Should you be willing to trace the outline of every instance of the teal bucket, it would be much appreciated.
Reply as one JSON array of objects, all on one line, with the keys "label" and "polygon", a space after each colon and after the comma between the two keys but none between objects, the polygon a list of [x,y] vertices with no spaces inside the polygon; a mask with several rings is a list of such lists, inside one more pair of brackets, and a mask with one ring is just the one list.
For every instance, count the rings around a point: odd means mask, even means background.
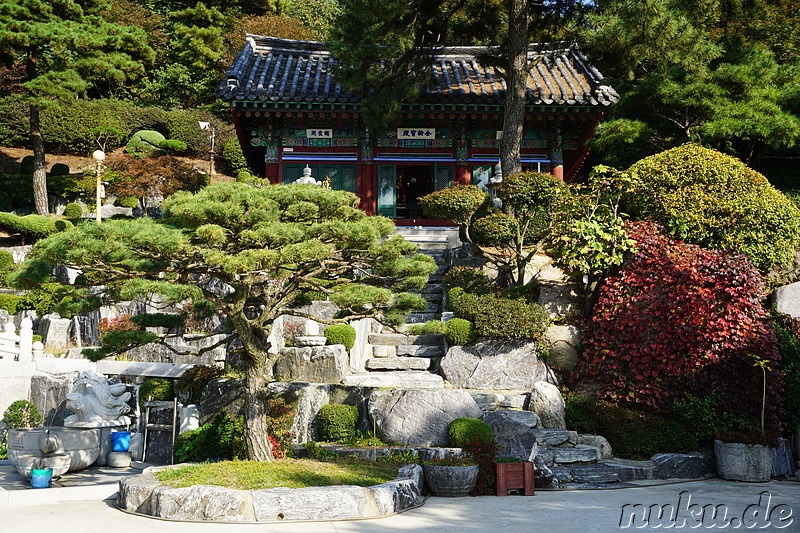
[{"label": "teal bucket", "polygon": [[53,468],[47,468],[43,469],[31,469],[31,484],[33,488],[49,488],[51,484],[53,473]]},{"label": "teal bucket", "polygon": [[123,431],[118,432],[111,432],[112,446],[112,452],[127,452],[130,448],[131,432]]}]

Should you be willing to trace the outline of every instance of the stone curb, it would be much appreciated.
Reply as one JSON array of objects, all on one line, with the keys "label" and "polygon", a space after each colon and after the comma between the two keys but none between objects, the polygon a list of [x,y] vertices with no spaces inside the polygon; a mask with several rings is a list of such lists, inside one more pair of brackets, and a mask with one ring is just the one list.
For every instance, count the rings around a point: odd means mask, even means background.
[{"label": "stone curb", "polygon": [[395,480],[369,487],[347,486],[261,489],[257,490],[236,490],[210,485],[199,485],[183,488],[174,488],[161,484],[152,472],[166,467],[149,468],[142,474],[127,477],[121,481],[117,506],[124,511],[163,519],[189,521],[258,522],[268,523],[294,521],[322,521],[385,517],[422,504],[423,475],[422,466],[411,464],[400,468]]}]

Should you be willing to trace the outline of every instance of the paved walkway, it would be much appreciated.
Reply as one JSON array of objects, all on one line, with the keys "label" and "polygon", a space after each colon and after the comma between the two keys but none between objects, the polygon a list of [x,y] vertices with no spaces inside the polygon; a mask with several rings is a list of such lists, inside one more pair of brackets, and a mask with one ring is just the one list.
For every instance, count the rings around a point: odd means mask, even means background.
[{"label": "paved walkway", "polygon": [[[429,498],[422,507],[388,518],[356,521],[272,524],[222,524],[174,522],[127,514],[115,508],[113,500],[101,501],[102,496],[87,499],[87,486],[79,487],[76,473],[65,476],[62,485],[47,489],[12,488],[9,484],[10,474],[7,466],[0,465],[0,492],[26,494],[25,498],[13,495],[4,505],[0,499],[0,533],[105,533],[118,530],[125,533],[148,532],[222,533],[231,532],[317,533],[430,532],[453,533],[491,532],[496,533],[605,533],[627,529],[659,532],[671,525],[670,509],[677,508],[676,523],[668,530],[743,529],[773,532],[800,532],[800,482],[774,481],[764,484],[733,483],[716,479],[661,485],[645,485],[637,488],[563,491],[539,491],[532,497]],[[128,474],[112,468],[86,471],[84,481],[103,488],[98,493],[114,490],[117,477]],[[716,508],[719,515],[712,517],[712,506]],[[659,509],[664,511],[661,521],[657,516]],[[704,514],[704,522],[697,521]]]}]

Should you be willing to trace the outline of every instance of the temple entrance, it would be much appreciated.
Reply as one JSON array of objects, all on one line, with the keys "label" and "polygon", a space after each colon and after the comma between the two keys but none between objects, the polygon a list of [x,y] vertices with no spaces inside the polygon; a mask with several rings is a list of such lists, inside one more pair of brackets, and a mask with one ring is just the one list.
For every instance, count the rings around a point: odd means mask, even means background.
[{"label": "temple entrance", "polygon": [[433,192],[433,165],[396,165],[397,179],[397,206],[396,217],[403,219],[419,219],[423,217],[419,198]]}]

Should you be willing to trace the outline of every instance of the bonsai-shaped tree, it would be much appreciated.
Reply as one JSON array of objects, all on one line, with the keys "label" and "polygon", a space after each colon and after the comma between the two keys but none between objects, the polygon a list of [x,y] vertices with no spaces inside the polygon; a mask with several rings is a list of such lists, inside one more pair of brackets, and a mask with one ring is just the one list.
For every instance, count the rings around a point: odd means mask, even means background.
[{"label": "bonsai-shaped tree", "polygon": [[[39,242],[24,267],[12,275],[15,285],[26,288],[50,279],[52,265],[63,264],[83,271],[83,278],[95,289],[72,296],[93,305],[156,295],[167,305],[192,303],[196,313],[218,310],[226,316],[231,327],[223,339],[197,352],[202,353],[238,338],[243,346],[242,363],[245,379],[245,438],[250,459],[271,460],[265,404],[261,395],[278,355],[271,352],[268,337],[278,316],[292,313],[290,303],[310,291],[324,292],[343,309],[343,316],[332,322],[367,316],[383,317],[426,307],[423,298],[402,291],[423,286],[435,265],[430,257],[413,253],[416,246],[395,235],[392,221],[383,217],[368,217],[354,206],[357,200],[354,194],[310,185],[280,185],[257,188],[240,184],[219,184],[194,193],[178,192],[164,202],[165,221],[145,219],[86,224]],[[104,346],[93,354],[99,359],[150,342],[164,342],[164,338],[145,330],[143,326],[174,325],[174,313],[132,316],[141,329],[104,334]]]},{"label": "bonsai-shaped tree", "polygon": [[496,194],[502,203],[502,210],[485,208],[489,203],[489,196],[474,185],[462,185],[432,193],[422,198],[421,202],[426,216],[453,220],[459,225],[467,242],[479,248],[485,257],[507,276],[511,285],[523,284],[526,268],[537,253],[543,250],[545,240],[554,224],[559,201],[567,191],[562,181],[549,174],[534,172],[521,172],[505,177]]}]

